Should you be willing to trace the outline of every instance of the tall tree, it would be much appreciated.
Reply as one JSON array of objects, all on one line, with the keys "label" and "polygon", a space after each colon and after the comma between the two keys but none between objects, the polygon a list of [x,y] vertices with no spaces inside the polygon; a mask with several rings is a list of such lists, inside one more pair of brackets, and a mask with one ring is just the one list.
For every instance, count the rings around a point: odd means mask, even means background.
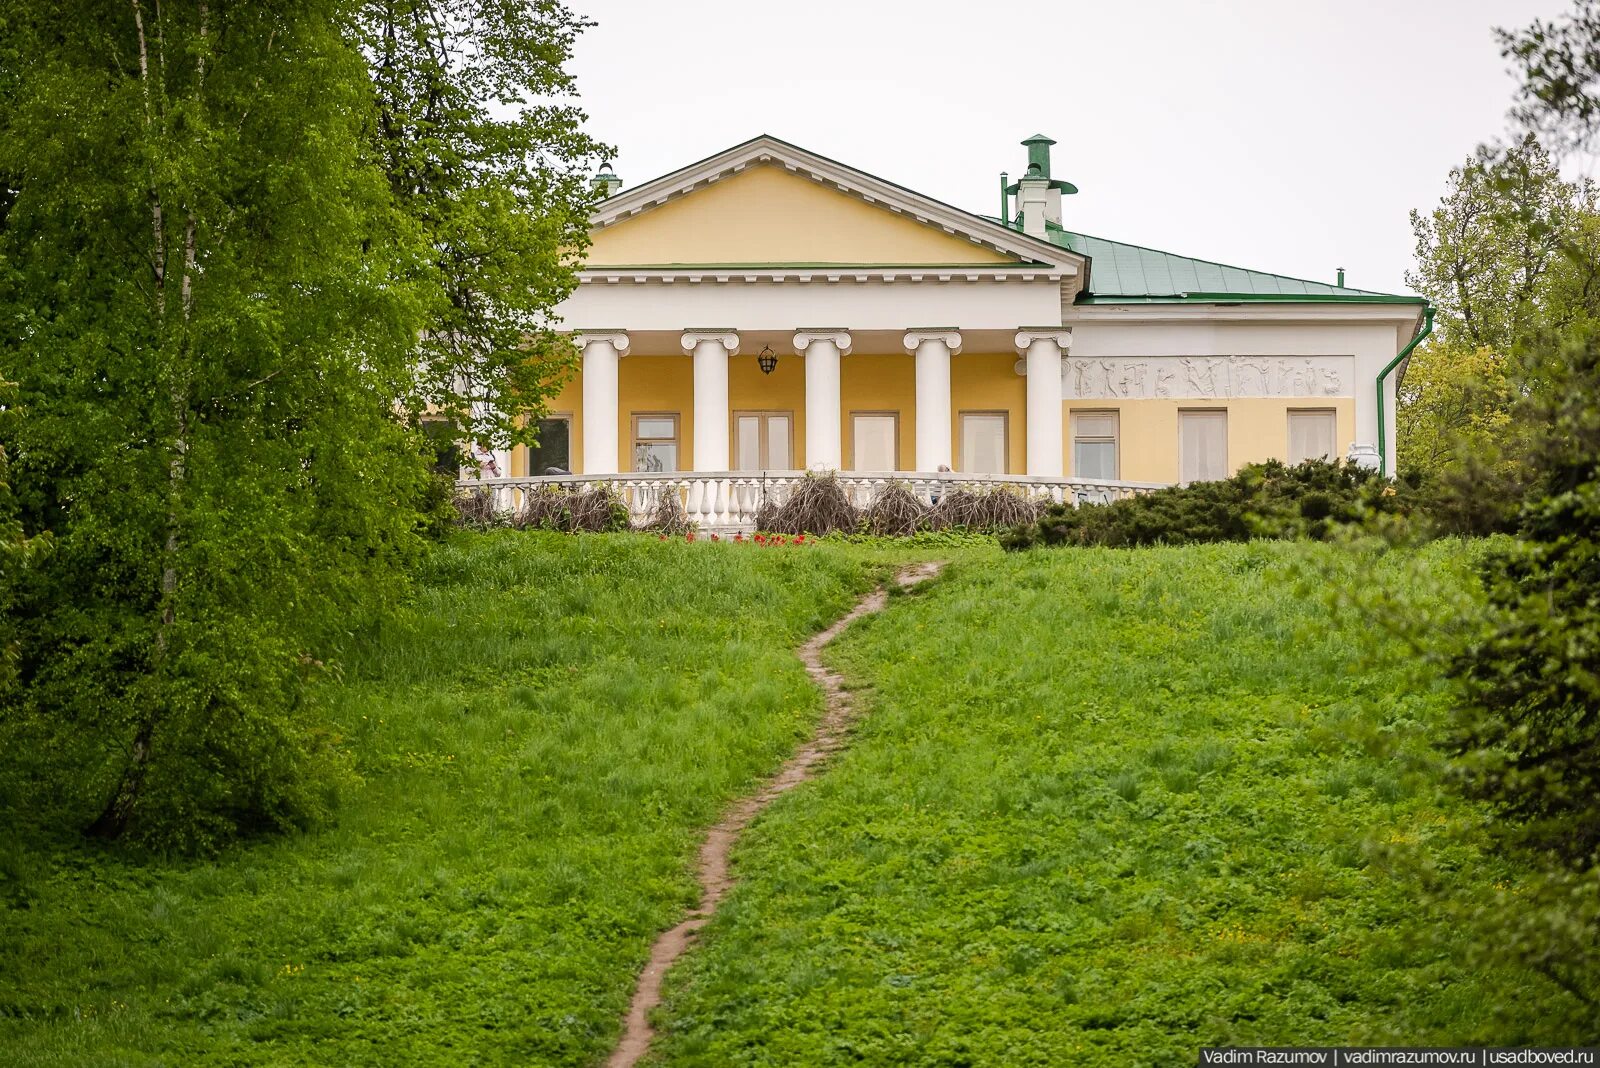
[{"label": "tall tree", "polygon": [[376,145],[395,203],[427,243],[429,280],[416,408],[447,417],[467,436],[495,447],[532,438],[535,417],[572,370],[576,352],[551,315],[555,305],[570,293],[587,238],[592,165],[604,151],[582,128],[583,114],[571,101],[574,81],[565,68],[577,36],[588,24],[555,0],[363,0],[359,25],[372,67],[377,100]]},{"label": "tall tree", "polygon": [[1399,391],[1400,453],[1402,467],[1438,472],[1448,469],[1503,437],[1516,393],[1512,383],[1519,373],[1515,363],[1517,350],[1540,330],[1564,326],[1589,313],[1600,287],[1600,207],[1595,185],[1587,180],[1565,181],[1540,143],[1529,137],[1501,152],[1484,151],[1450,172],[1447,193],[1431,213],[1412,212],[1417,266],[1406,281],[1439,309],[1436,335],[1413,354]]},{"label": "tall tree", "polygon": [[339,769],[304,688],[352,604],[397,582],[397,567],[415,550],[421,450],[395,415],[397,401],[415,393],[414,352],[425,288],[416,279],[417,245],[368,149],[374,111],[370,77],[338,0],[259,4],[206,0],[90,0],[44,5],[5,0],[0,11],[9,45],[0,133],[0,169],[14,193],[0,238],[0,376],[17,381],[20,404],[0,410],[0,436],[11,448],[12,480],[25,530],[54,532],[55,550],[18,590],[20,700],[8,708],[8,730],[64,764],[53,784],[94,831],[189,847],[311,819],[324,807],[323,781]]},{"label": "tall tree", "polygon": [[1514,71],[1521,79],[1514,115],[1527,128],[1561,150],[1594,148],[1600,135],[1600,0],[1574,0],[1570,13],[1564,17],[1537,20],[1518,30],[1496,30],[1504,57],[1512,61]]}]

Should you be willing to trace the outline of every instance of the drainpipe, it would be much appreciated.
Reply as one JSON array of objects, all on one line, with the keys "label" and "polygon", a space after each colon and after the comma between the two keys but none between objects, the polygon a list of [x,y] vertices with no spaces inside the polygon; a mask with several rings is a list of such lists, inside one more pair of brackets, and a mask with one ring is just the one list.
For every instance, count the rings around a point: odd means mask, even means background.
[{"label": "drainpipe", "polygon": [[1008,172],[1000,172],[1000,219],[1005,226],[1010,226],[1008,187]]},{"label": "drainpipe", "polygon": [[1388,476],[1385,426],[1384,395],[1384,386],[1386,378],[1408,357],[1418,344],[1430,335],[1433,331],[1436,309],[1428,304],[1423,310],[1424,319],[1421,327],[1414,337],[1378,375],[1376,381],[1378,432],[1379,469],[1381,474]]}]

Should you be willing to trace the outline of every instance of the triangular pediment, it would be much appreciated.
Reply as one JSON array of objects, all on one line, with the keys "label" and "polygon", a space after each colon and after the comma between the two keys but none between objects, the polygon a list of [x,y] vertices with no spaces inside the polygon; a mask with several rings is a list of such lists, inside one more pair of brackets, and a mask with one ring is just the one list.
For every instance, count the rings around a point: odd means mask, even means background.
[{"label": "triangular pediment", "polygon": [[1075,274],[1082,256],[769,137],[762,137],[606,200],[594,214],[588,267],[737,267],[854,266],[1045,267]]}]

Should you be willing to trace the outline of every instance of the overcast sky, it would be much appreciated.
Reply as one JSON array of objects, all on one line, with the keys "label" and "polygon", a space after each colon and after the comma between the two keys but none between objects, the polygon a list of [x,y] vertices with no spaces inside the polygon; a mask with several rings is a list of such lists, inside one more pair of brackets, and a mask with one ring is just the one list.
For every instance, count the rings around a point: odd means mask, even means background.
[{"label": "overcast sky", "polygon": [[998,212],[998,171],[1019,175],[1026,159],[1020,140],[1039,131],[1054,138],[1053,173],[1080,187],[1063,208],[1068,229],[1245,267],[1329,281],[1341,265],[1351,286],[1401,291],[1414,249],[1407,212],[1437,203],[1447,172],[1483,141],[1505,136],[1513,86],[1490,30],[1564,12],[1567,0],[1009,0],[788,0],[570,0],[597,24],[581,40],[574,68],[593,134],[617,148],[616,170],[630,187],[765,132],[971,211]]}]

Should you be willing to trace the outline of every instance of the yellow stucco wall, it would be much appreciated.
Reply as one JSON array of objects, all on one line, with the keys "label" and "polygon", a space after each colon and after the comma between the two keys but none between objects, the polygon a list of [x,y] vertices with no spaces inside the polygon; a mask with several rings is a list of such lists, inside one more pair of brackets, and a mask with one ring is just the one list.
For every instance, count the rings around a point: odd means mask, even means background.
[{"label": "yellow stucco wall", "polygon": [[846,470],[854,466],[854,435],[852,429],[852,412],[898,412],[898,470],[911,469],[915,458],[915,390],[913,357],[906,354],[875,355],[858,353],[844,358],[841,363],[842,459]]},{"label": "yellow stucco wall", "polygon": [[1288,413],[1293,409],[1335,409],[1337,455],[1343,456],[1355,436],[1354,400],[1350,398],[1331,398],[1327,400],[1292,400],[1277,398],[1237,398],[1221,402],[1152,399],[1117,403],[1078,401],[1064,403],[1063,435],[1065,472],[1072,477],[1071,411],[1119,411],[1120,478],[1131,481],[1172,482],[1179,480],[1178,415],[1180,410],[1225,409],[1228,413],[1228,464],[1233,472],[1246,464],[1286,456],[1288,443]]},{"label": "yellow stucco wall", "polygon": [[859,200],[769,164],[755,167],[649,210],[596,233],[586,258],[588,265],[814,263],[859,264],[985,264],[1014,262],[1013,258]]},{"label": "yellow stucco wall", "polygon": [[[1296,409],[1335,409],[1338,454],[1342,456],[1356,437],[1353,399],[1308,400],[1247,398],[1227,401],[1149,400],[1113,402],[1073,401],[1063,403],[1064,470],[1072,477],[1071,412],[1118,410],[1120,477],[1132,481],[1173,482],[1179,478],[1178,412],[1187,409],[1224,408],[1228,411],[1229,469],[1236,470],[1245,464],[1287,455],[1289,411]],[[841,362],[843,460],[847,469],[854,462],[850,415],[854,411],[898,411],[900,467],[908,470],[915,464],[915,399],[914,360],[906,354],[854,354]],[[692,360],[676,356],[628,356],[619,363],[619,458],[624,468],[632,469],[632,415],[643,412],[676,412],[679,417],[680,453],[684,470],[692,469],[693,403]],[[1007,412],[1009,473],[1026,472],[1025,379],[1015,374],[1013,354],[963,354],[952,359],[952,443],[960,453],[960,414],[965,411]],[[783,353],[772,375],[762,375],[753,355],[734,356],[729,367],[730,421],[732,411],[792,411],[795,467],[806,466],[804,357]],[[550,402],[549,413],[572,417],[571,452],[574,471],[584,471],[581,373],[577,373]],[[517,449],[512,460],[512,475],[528,474],[526,449]],[[737,443],[730,432],[730,449]]]},{"label": "yellow stucco wall", "polygon": [[[582,413],[581,372],[575,372],[572,377],[550,401],[547,411],[549,416],[562,416],[570,419],[569,457],[572,471],[583,472],[582,439]],[[512,453],[510,474],[514,477],[543,474],[528,470],[528,448],[519,446]]]},{"label": "yellow stucco wall", "polygon": [[1007,415],[1008,474],[1023,473],[1026,469],[1025,445],[1026,380],[1015,373],[1016,354],[962,354],[952,359],[952,442],[958,471],[963,466],[961,458],[962,440],[960,418],[963,411],[1004,411]]},{"label": "yellow stucco wall", "polygon": [[646,413],[676,413],[678,417],[679,462],[682,470],[693,470],[693,432],[694,428],[692,362],[685,356],[629,356],[619,362],[618,391],[620,412],[618,422],[618,460],[625,470],[633,470],[633,416]]},{"label": "yellow stucco wall", "polygon": [[754,354],[741,354],[730,361],[729,373],[730,443],[730,460],[736,459],[738,440],[731,426],[732,412],[748,411],[785,412],[792,413],[791,432],[791,453],[795,469],[803,469],[808,461],[805,455],[805,384],[804,359],[800,356],[780,354],[778,364],[771,374],[762,374]]}]

